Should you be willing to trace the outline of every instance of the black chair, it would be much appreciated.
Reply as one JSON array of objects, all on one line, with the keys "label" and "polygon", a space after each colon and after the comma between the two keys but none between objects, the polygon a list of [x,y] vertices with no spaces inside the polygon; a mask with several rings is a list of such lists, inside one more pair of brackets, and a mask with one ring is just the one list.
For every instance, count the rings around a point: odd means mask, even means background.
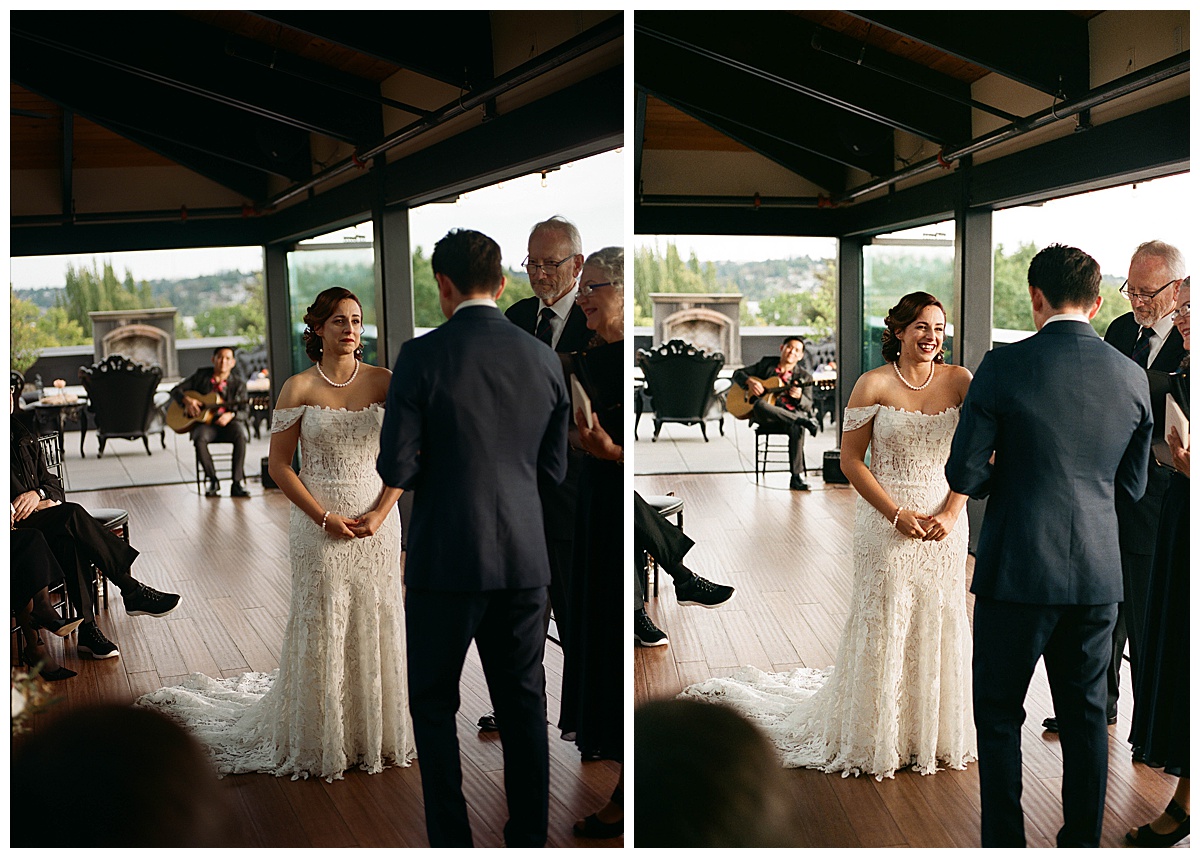
[{"label": "black chair", "polygon": [[[121,508],[89,508],[88,512],[96,522],[129,544],[129,512]],[[38,439],[48,470],[52,472],[63,482],[63,465],[58,444],[57,435],[42,435]],[[92,592],[94,606],[99,607],[102,595],[104,608],[108,607],[108,580],[94,565],[90,581],[80,581],[81,587],[89,587]]]},{"label": "black chair", "polygon": [[820,431],[824,431],[826,414],[828,414],[832,426],[835,418],[836,379],[822,379],[816,381],[813,392],[814,410]]},{"label": "black chair", "polygon": [[[232,481],[233,446],[232,442],[224,442],[214,441],[209,443],[209,451],[218,479],[222,479],[222,470],[227,475],[227,479]],[[194,449],[195,471],[195,480],[198,494],[202,493],[206,477],[198,455]],[[222,452],[217,449],[217,445],[227,446],[227,451]]]},{"label": "black chair", "polygon": [[[683,531],[683,513],[685,505],[683,499],[670,493],[666,495],[642,495],[643,499],[661,515],[665,518],[676,516],[676,526]],[[657,597],[659,588],[659,565],[657,559],[644,550],[640,572],[643,586],[642,591],[645,596],[651,592],[651,575],[653,575],[653,595]]]},{"label": "black chair", "polygon": [[642,367],[646,382],[646,394],[650,397],[653,409],[655,430],[652,440],[656,441],[663,424],[670,422],[699,426],[707,443],[706,422],[717,420],[723,436],[724,404],[714,386],[719,372],[724,364],[724,355],[719,352],[709,353],[681,340],[672,340],[649,350],[638,350],[638,362]]},{"label": "black chair", "polygon": [[22,424],[33,434],[38,434],[37,418],[33,409],[26,404],[24,397],[25,380],[22,374],[14,370],[10,370],[10,390],[13,406],[12,418]]},{"label": "black chair", "polygon": [[[755,424],[755,482],[759,484],[760,476],[764,479],[768,469],[768,464],[784,464],[785,468],[773,470],[791,470],[791,460],[788,447],[789,437],[787,429],[779,423]],[[802,451],[802,467],[807,471]]]},{"label": "black chair", "polygon": [[79,376],[88,396],[88,411],[93,417],[99,441],[98,457],[102,457],[108,439],[115,438],[130,440],[141,439],[150,456],[149,435],[159,434],[162,446],[165,450],[165,415],[169,394],[155,394],[163,373],[159,366],[147,366],[137,363],[122,355],[111,355],[103,361],[90,367],[80,367]]}]

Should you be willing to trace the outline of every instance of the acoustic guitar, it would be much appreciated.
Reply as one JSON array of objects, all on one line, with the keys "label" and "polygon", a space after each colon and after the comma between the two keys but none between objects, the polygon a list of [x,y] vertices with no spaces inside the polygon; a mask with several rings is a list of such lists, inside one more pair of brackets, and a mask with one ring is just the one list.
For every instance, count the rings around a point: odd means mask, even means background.
[{"label": "acoustic guitar", "polygon": [[196,391],[184,391],[183,398],[197,401],[201,407],[200,413],[195,417],[189,417],[182,405],[172,399],[168,408],[166,419],[167,426],[177,433],[187,433],[195,424],[210,424],[213,420],[217,409],[221,407],[232,409],[244,404],[244,401],[226,403],[216,391],[206,394],[202,394]]},{"label": "acoustic guitar", "polygon": [[784,383],[777,375],[767,379],[751,378],[760,382],[764,388],[764,393],[760,396],[751,395],[744,387],[735,384],[729,390],[726,396],[726,410],[737,419],[747,419],[752,415],[753,405],[760,400],[773,405],[779,391],[784,388]]}]

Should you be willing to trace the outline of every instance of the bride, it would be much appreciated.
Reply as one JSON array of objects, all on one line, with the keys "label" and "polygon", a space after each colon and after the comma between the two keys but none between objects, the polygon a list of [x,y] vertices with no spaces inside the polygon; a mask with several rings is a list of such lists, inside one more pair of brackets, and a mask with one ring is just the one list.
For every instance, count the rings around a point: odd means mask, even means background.
[{"label": "bride", "polygon": [[[401,490],[383,486],[375,469],[390,370],[361,364],[362,308],[354,293],[336,286],[319,294],[305,316],[304,347],[316,365],[285,382],[274,413],[269,458],[269,474],[292,503],[289,536],[293,592],[278,671],[269,674],[251,673],[221,681],[194,673],[182,686],[160,689],[137,700],[138,704],[159,708],[187,725],[211,752],[221,774],[256,772],[336,780],[353,765],[375,774],[387,764],[407,765],[415,755],[408,704],[404,622],[400,568],[400,523],[396,505]],[[304,463],[299,476],[290,467],[298,442]]]},{"label": "bride", "polygon": [[[786,674],[770,674],[746,666],[732,679],[710,679],[687,688],[682,694],[727,703],[757,723],[775,743],[785,766],[888,777],[908,765],[922,774],[934,774],[940,764],[960,770],[977,756],[972,710],[970,662],[971,642],[966,607],[965,565],[967,545],[966,497],[948,491],[944,467],[971,375],[965,368],[944,365],[942,351],[946,318],[943,306],[929,293],[916,292],[905,295],[886,317],[882,351],[887,364],[862,375],[854,386],[845,414],[841,448],[841,468],[858,493],[854,535],[854,578],[848,614],[833,668],[825,672],[801,668]],[[868,445],[871,450],[871,467],[865,464]]]}]

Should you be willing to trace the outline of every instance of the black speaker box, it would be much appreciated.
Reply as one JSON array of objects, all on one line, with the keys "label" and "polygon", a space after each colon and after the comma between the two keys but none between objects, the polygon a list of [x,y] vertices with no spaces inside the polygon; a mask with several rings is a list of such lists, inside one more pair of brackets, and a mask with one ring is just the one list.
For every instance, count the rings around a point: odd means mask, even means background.
[{"label": "black speaker box", "polygon": [[848,480],[843,473],[840,466],[840,450],[832,450],[824,452],[823,465],[823,479],[825,483],[847,484]]}]

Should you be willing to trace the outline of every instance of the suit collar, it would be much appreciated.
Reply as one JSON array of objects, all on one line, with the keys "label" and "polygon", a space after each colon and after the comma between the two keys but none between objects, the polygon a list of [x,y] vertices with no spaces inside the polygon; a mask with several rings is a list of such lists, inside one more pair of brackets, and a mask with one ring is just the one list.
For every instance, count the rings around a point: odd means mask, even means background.
[{"label": "suit collar", "polygon": [[1084,336],[1088,335],[1099,337],[1095,330],[1089,322],[1072,319],[1061,319],[1056,321],[1044,324],[1038,334]]}]

